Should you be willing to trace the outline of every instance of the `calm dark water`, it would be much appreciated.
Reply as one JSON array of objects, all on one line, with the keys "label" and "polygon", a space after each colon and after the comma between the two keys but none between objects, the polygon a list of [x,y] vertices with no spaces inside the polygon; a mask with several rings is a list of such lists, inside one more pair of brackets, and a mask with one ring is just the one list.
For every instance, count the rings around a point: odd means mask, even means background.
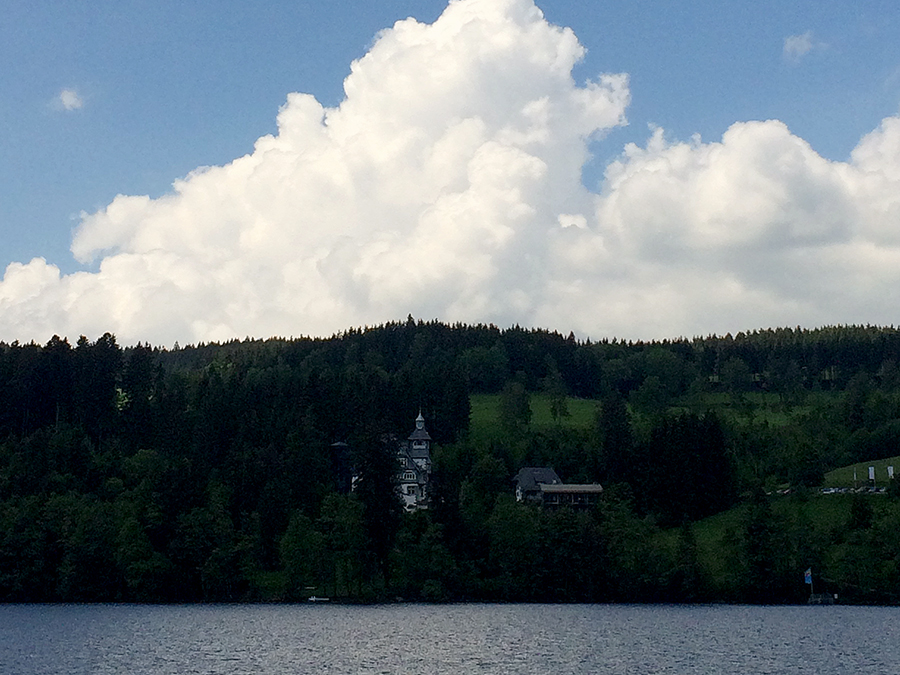
[{"label": "calm dark water", "polygon": [[270,606],[0,605],[0,673],[5,675],[84,674],[279,674],[283,673],[422,674],[484,673],[488,674],[647,673],[734,673],[899,674],[900,666],[900,608],[816,607],[538,605],[403,605],[356,607],[334,605]]}]

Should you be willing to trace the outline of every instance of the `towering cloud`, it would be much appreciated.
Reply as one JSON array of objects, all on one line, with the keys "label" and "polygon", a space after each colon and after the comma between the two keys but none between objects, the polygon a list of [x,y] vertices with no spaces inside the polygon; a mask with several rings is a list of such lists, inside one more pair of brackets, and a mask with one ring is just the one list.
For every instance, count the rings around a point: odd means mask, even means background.
[{"label": "towering cloud", "polygon": [[893,321],[900,271],[900,118],[891,118],[861,142],[849,163],[828,163],[778,121],[735,124],[718,143],[671,143],[657,130],[645,147],[629,146],[607,170],[599,195],[585,190],[580,177],[589,142],[623,122],[629,95],[626,75],[603,75],[577,84],[570,73],[584,52],[572,31],[550,25],[531,0],[453,0],[434,25],[407,19],[380,34],[368,53],[352,65],[341,106],[327,110],[309,95],[291,94],[278,115],[278,134],[259,138],[252,153],[220,167],[198,169],[159,199],[120,195],[103,210],[84,216],[71,245],[77,260],[98,262],[97,271],[64,275],[42,259],[10,264],[0,285],[0,340],[115,332],[123,343],[145,340],[164,343],[276,335],[321,334],[407,316],[543,326],[595,336],[660,337],[780,324]]}]

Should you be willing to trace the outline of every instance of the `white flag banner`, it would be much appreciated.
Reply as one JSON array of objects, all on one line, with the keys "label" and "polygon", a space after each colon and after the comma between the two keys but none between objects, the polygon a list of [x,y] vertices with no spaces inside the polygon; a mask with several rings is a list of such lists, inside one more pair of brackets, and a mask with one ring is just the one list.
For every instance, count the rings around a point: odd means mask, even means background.
[{"label": "white flag banner", "polygon": [[869,466],[868,469],[869,480],[875,480],[875,467],[873,466]]},{"label": "white flag banner", "polygon": [[893,479],[894,477],[894,466],[890,464],[887,468],[889,479]]}]

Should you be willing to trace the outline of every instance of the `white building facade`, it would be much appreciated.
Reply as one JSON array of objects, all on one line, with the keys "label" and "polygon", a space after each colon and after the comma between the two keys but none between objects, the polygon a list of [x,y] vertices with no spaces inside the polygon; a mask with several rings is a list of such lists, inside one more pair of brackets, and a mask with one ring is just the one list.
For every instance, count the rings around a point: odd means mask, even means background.
[{"label": "white building facade", "polygon": [[398,491],[403,499],[404,507],[407,511],[428,508],[429,483],[432,464],[430,452],[431,438],[425,427],[425,421],[420,411],[415,423],[415,428],[406,441],[400,443],[397,451],[398,467]]}]

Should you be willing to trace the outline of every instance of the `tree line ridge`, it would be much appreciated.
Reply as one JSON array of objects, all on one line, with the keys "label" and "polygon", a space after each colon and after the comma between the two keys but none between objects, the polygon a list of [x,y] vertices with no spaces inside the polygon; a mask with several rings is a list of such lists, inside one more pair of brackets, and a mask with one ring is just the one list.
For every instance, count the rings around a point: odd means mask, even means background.
[{"label": "tree line ridge", "polygon": [[[74,343],[54,335],[46,344],[0,344],[0,601],[170,601],[301,600],[311,595],[353,599],[616,601],[802,601],[802,570],[814,568],[818,586],[859,602],[895,602],[900,505],[892,495],[815,495],[827,470],[900,453],[900,332],[892,327],[860,326],[767,329],[728,335],[653,341],[585,340],[547,330],[417,321],[348,330],[329,338],[249,340],[162,348],[144,344],[122,348],[111,334]],[[393,488],[397,449],[386,439],[407,433],[420,410],[435,444],[429,509],[404,514]],[[512,477],[524,466],[550,466],[568,483],[602,483],[603,496],[591,510],[543,509],[514,502]],[[342,488],[334,443],[345,442],[361,481],[350,494]],[[589,419],[573,421],[569,410],[576,400],[593,402]],[[535,400],[546,401],[550,423],[533,419]],[[492,411],[472,411],[474,399]]]}]

